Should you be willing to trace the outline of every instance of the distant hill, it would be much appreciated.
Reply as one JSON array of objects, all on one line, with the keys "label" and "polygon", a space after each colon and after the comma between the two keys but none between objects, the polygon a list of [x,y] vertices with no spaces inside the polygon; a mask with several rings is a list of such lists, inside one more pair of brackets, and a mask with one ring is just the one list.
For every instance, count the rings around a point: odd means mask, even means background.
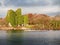
[{"label": "distant hill", "polygon": [[49,16],[45,14],[27,14],[29,18],[29,22],[30,24],[39,23],[40,20],[45,20],[46,21],[50,20],[50,16]]}]

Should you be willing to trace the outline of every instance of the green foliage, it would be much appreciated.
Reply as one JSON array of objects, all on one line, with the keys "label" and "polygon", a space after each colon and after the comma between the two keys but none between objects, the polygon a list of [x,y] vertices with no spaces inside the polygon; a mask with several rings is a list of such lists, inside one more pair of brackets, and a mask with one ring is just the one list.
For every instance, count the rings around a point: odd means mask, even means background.
[{"label": "green foliage", "polygon": [[15,13],[13,10],[10,10],[7,12],[6,21],[12,25],[14,27],[19,26],[17,25],[22,25],[24,22],[24,18],[22,14],[21,13],[21,9],[17,9]]},{"label": "green foliage", "polygon": [[60,21],[56,20],[52,20],[52,23],[51,21],[53,29],[57,29],[60,28]]},{"label": "green foliage", "polygon": [[24,15],[24,25],[28,24],[28,16],[26,15]]},{"label": "green foliage", "polygon": [[14,27],[18,26],[17,25],[16,18],[15,19],[16,15],[15,12],[13,10],[9,10],[6,17],[7,22],[8,22]]},{"label": "green foliage", "polygon": [[21,9],[20,8],[16,10],[17,18],[17,24],[19,25],[23,24],[23,17],[21,13]]},{"label": "green foliage", "polygon": [[18,8],[16,11],[17,16],[18,15],[22,15],[21,8]]}]

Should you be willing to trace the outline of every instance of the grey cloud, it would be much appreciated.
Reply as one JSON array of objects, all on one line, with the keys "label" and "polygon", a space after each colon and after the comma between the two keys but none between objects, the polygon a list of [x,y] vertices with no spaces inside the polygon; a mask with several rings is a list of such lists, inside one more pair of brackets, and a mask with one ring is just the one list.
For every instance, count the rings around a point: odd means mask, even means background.
[{"label": "grey cloud", "polygon": [[43,0],[38,1],[40,2],[35,2],[32,0],[31,1],[30,3],[27,3],[27,0],[6,0],[8,1],[5,0],[4,5],[7,6],[44,6],[48,5],[48,2],[47,2]]},{"label": "grey cloud", "polygon": [[2,3],[0,1],[0,6],[2,6]]},{"label": "grey cloud", "polygon": [[[56,5],[59,6],[60,5],[60,0],[48,0],[51,1],[52,3],[50,3],[47,1],[46,0],[39,0],[38,2],[34,1],[34,0],[29,0],[27,1],[27,0],[5,0],[4,3],[5,6],[16,6],[17,7],[19,6],[20,7],[20,6],[46,6],[51,4],[51,6],[53,6]],[[30,1],[30,2],[29,1]],[[28,2],[29,2],[29,3]]]},{"label": "grey cloud", "polygon": [[60,0],[53,0],[53,5],[60,5]]}]

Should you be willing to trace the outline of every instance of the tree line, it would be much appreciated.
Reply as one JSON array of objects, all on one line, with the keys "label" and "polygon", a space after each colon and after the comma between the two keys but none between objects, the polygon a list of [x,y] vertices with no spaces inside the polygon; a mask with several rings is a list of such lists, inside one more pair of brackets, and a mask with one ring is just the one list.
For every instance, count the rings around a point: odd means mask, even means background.
[{"label": "tree line", "polygon": [[21,8],[17,9],[16,11],[12,10],[13,9],[8,10],[6,17],[6,22],[10,23],[13,27],[17,27],[18,25],[22,26],[22,23],[24,25],[28,24],[28,16],[26,15],[22,15],[22,13]]},{"label": "tree line", "polygon": [[[21,25],[26,26],[28,23],[28,28],[33,29],[48,30],[60,30],[60,16],[58,15],[57,15],[53,17],[49,16],[45,14],[31,14],[33,13],[29,14],[30,13],[23,15],[22,16],[22,12],[21,8],[19,8],[15,11],[11,9],[7,11],[7,14],[5,18],[5,23],[4,20],[1,22],[0,23],[2,25],[7,24],[6,25],[10,23],[12,26],[13,27],[14,27],[23,26]],[[2,20],[1,18],[0,22]],[[3,24],[3,23],[4,23],[5,24]]]}]

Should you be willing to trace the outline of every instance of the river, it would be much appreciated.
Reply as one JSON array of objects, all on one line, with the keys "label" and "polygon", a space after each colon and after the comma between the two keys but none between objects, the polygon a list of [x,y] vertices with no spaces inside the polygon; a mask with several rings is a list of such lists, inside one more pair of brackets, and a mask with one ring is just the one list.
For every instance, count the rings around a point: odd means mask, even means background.
[{"label": "river", "polygon": [[6,31],[0,30],[0,45],[60,45],[60,31],[28,31],[30,32],[26,31],[24,32],[22,31],[15,31],[17,30]]}]

